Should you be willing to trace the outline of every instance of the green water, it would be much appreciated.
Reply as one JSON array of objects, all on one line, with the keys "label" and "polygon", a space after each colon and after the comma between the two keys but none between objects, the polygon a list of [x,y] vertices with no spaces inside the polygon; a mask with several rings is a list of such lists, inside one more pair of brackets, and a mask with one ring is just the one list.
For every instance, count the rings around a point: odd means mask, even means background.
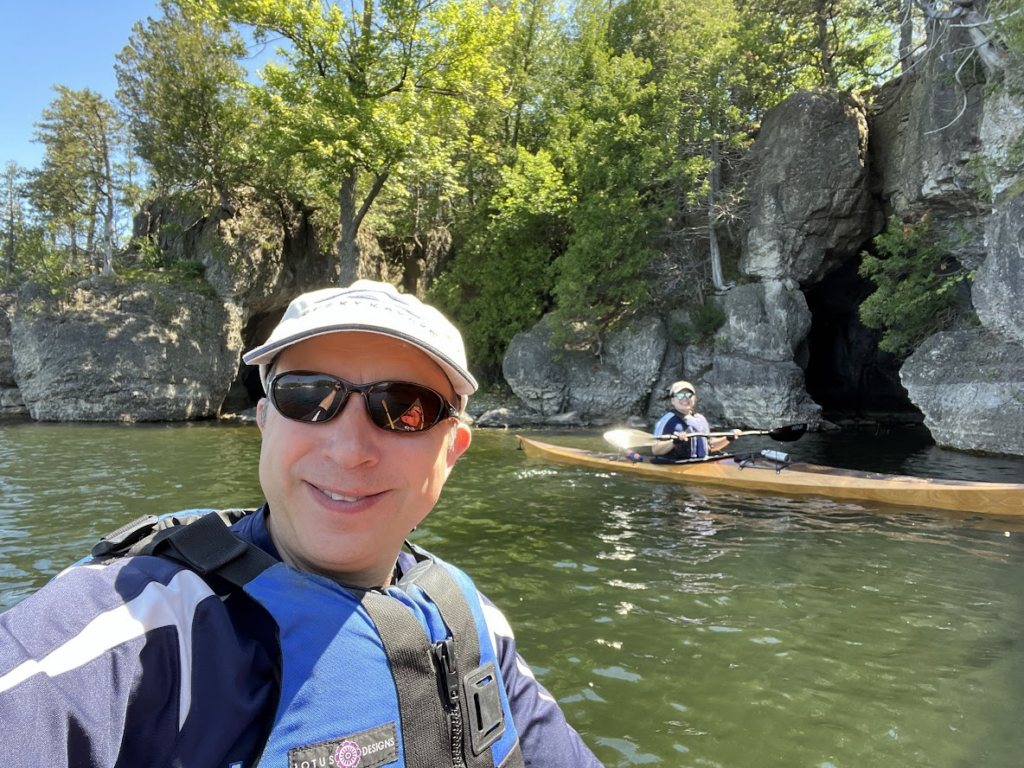
[{"label": "green water", "polygon": [[[467,569],[511,620],[522,653],[605,765],[849,768],[1020,766],[1024,729],[1024,533],[929,512],[714,492],[526,461],[510,433],[480,431],[452,477],[437,510],[413,536],[418,542]],[[254,506],[261,501],[255,470],[260,443],[256,428],[209,425],[135,426],[0,424],[0,609],[12,606],[86,551],[99,535],[142,513],[211,506]],[[1022,481],[1024,461],[983,459],[940,452],[916,439],[811,435],[797,445],[803,458],[846,466],[975,479]],[[599,437],[548,433],[551,442],[599,447]]]}]

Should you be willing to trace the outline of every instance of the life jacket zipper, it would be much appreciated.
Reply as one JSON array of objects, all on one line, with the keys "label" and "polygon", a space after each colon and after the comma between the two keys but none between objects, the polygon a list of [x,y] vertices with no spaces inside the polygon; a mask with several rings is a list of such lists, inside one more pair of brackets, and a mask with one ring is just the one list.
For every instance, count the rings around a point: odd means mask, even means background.
[{"label": "life jacket zipper", "polygon": [[454,651],[454,638],[448,639],[434,643],[434,654],[438,669],[441,688],[449,718],[451,741],[452,768],[466,768],[463,756],[463,725],[460,698],[459,676]]}]

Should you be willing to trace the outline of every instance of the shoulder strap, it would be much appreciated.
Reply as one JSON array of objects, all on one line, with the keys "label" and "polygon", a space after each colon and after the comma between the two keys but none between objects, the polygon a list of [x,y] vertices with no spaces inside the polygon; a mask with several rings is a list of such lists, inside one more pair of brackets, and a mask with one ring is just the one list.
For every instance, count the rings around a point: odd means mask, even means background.
[{"label": "shoulder strap", "polygon": [[179,562],[201,575],[218,575],[237,587],[242,587],[277,562],[273,557],[257,547],[241,539],[230,531],[224,519],[219,514],[206,514],[191,523],[164,529],[157,532],[152,539],[139,553],[159,556]]},{"label": "shoulder strap", "polygon": [[159,518],[152,515],[143,516],[104,536],[92,549],[93,561],[100,562],[139,555],[153,555],[179,562],[202,576],[216,574],[235,586],[241,587],[277,562],[271,555],[239,538],[228,527],[250,513],[242,510],[197,510],[193,512]]}]

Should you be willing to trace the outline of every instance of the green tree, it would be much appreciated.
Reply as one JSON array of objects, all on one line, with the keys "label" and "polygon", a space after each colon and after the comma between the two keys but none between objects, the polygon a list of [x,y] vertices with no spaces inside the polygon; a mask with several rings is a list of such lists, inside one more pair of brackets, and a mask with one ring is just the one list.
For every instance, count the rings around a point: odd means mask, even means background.
[{"label": "green tree", "polygon": [[25,221],[26,175],[25,169],[13,161],[7,161],[0,179],[0,196],[2,196],[3,214],[3,244],[5,281],[10,283],[14,271],[16,255],[21,232],[24,228]]},{"label": "green tree", "polygon": [[594,80],[579,94],[578,108],[562,147],[568,184],[576,202],[568,216],[569,231],[565,252],[555,261],[555,293],[561,328],[580,321],[596,334],[645,301],[648,287],[644,273],[654,253],[654,242],[667,220],[672,181],[674,138],[671,132],[671,114],[674,106],[659,100],[657,85],[649,80],[650,64],[628,52],[618,57],[598,50],[593,58]]},{"label": "green tree", "polygon": [[116,245],[116,219],[121,211],[120,201],[125,180],[119,173],[118,159],[124,146],[122,126],[113,106],[100,95],[86,89],[75,91],[64,86],[54,86],[57,96],[43,112],[34,139],[44,145],[44,155],[41,167],[35,175],[31,187],[34,204],[55,229],[65,231],[69,239],[72,263],[78,261],[80,228],[85,227],[85,255],[90,259],[95,256],[97,234],[102,242],[102,274],[113,274],[113,256]]},{"label": "green tree", "polygon": [[931,217],[927,215],[917,222],[902,222],[895,216],[890,218],[887,229],[874,239],[876,255],[864,252],[859,274],[874,281],[877,289],[861,303],[859,314],[864,325],[883,332],[878,348],[905,358],[928,336],[954,326],[969,315],[956,287],[969,276],[947,256],[951,242],[936,235]]},{"label": "green tree", "polygon": [[245,90],[246,69],[238,62],[247,52],[243,40],[223,23],[190,17],[182,8],[166,0],[161,3],[163,17],[135,24],[127,46],[118,54],[115,69],[119,87],[116,95],[123,108],[139,155],[148,163],[159,188],[198,193],[203,203],[212,193],[223,209],[230,209],[229,193],[241,183],[255,181],[255,172],[249,151],[258,121],[247,100]]},{"label": "green tree", "polygon": [[345,10],[340,6],[313,0],[195,0],[182,6],[202,11],[206,17],[250,26],[259,42],[279,37],[286,42],[279,52],[284,63],[269,62],[262,71],[264,85],[255,96],[258,107],[267,115],[270,125],[261,137],[275,157],[298,156],[314,182],[334,191],[338,205],[340,282],[346,285],[357,277],[358,259],[357,235],[364,218],[390,178],[400,182],[408,175],[422,175],[450,163],[456,136],[465,136],[474,101],[501,97],[501,73],[492,55],[503,35],[502,17],[479,0],[394,0],[383,3],[366,0]]},{"label": "green tree", "polygon": [[877,84],[894,66],[898,50],[894,42],[900,33],[899,6],[873,0],[735,0],[749,32],[742,37],[747,48],[774,72],[779,85],[775,90],[783,95],[798,87],[821,87],[855,91]]},{"label": "green tree", "polygon": [[535,156],[521,147],[516,150],[515,164],[501,168],[499,185],[480,217],[473,221],[449,271],[434,285],[433,296],[465,331],[468,354],[486,381],[500,378],[501,363],[508,345],[515,334],[531,327],[551,305],[549,289],[552,279],[551,269],[555,256],[564,249],[565,221],[571,201],[560,171],[552,163],[550,155],[541,149]]}]

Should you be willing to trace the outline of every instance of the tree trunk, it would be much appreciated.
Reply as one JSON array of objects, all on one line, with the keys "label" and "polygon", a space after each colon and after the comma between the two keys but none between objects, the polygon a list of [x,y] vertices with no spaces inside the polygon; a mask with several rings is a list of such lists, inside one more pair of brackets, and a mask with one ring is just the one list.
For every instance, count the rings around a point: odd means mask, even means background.
[{"label": "tree trunk", "polygon": [[[85,237],[86,241],[82,262],[88,269],[90,275],[96,273],[97,269],[96,260],[96,238],[97,220],[99,215],[98,210],[98,203],[96,199],[93,199],[87,217],[87,224]],[[75,267],[80,266],[76,260]]]},{"label": "tree trunk", "polygon": [[6,265],[5,272],[8,279],[13,272],[13,268],[15,249],[15,212],[16,190],[15,180],[12,173],[12,177],[9,181],[8,192],[8,206],[7,236],[5,245]]},{"label": "tree trunk", "polygon": [[817,29],[817,38],[823,82],[823,84],[830,86],[836,86],[835,77],[832,65],[832,53],[829,40],[828,19],[826,12],[826,0],[815,0],[814,10]]},{"label": "tree trunk", "polygon": [[356,194],[359,172],[358,168],[352,168],[345,177],[339,192],[339,222],[341,230],[338,249],[340,270],[339,285],[347,286],[359,278],[358,274],[360,259],[360,254],[357,237],[360,225],[365,216],[389,177],[389,171],[376,176],[372,186],[358,211],[356,211]]},{"label": "tree trunk", "polygon": [[73,265],[77,268],[79,260],[79,251],[77,225],[73,217],[69,222],[69,234],[71,250],[71,260]]},{"label": "tree trunk", "polygon": [[913,27],[912,0],[905,0],[903,7],[900,12],[899,28],[900,32],[899,57],[901,72],[905,73],[909,70],[913,63],[912,59],[913,53]]},{"label": "tree trunk", "polygon": [[711,156],[712,166],[709,173],[708,196],[708,212],[710,256],[712,269],[712,282],[715,289],[721,291],[726,289],[716,228],[717,210],[717,195],[720,185],[720,163],[717,138],[713,138],[711,142]]},{"label": "tree trunk", "polygon": [[338,249],[338,256],[340,268],[339,285],[343,287],[351,284],[358,279],[359,253],[357,238],[356,215],[356,190],[358,178],[358,169],[352,168],[344,178],[339,193],[339,215],[340,235]]},{"label": "tree trunk", "polygon": [[103,135],[101,146],[104,165],[104,181],[105,189],[103,193],[105,197],[104,228],[104,253],[102,274],[106,277],[115,273],[112,266],[114,231],[114,182],[112,174],[109,145],[106,135]]}]

